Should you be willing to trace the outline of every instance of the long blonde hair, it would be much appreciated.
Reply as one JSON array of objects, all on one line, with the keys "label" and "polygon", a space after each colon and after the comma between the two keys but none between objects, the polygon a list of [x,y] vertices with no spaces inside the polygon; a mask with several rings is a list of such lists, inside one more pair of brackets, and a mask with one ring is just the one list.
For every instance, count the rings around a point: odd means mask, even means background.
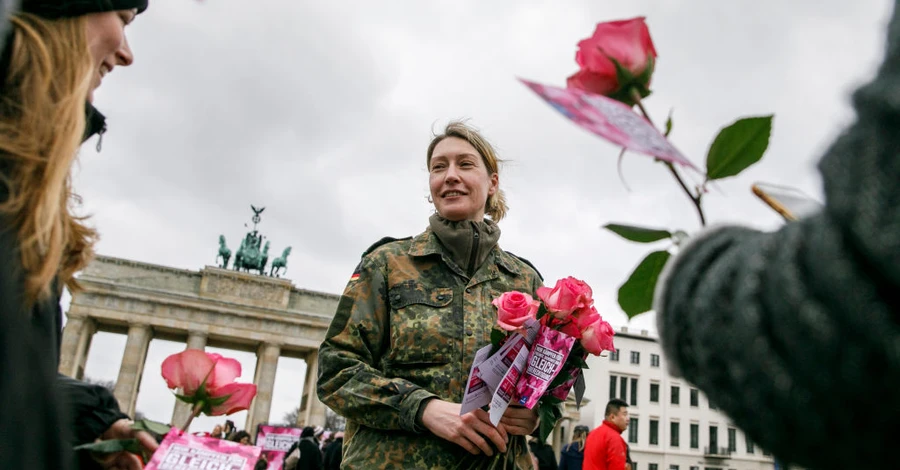
[{"label": "long blonde hair", "polygon": [[[429,145],[426,157],[426,166],[430,167],[431,158],[436,147],[441,141],[449,137],[454,137],[464,140],[473,146],[481,156],[489,175],[499,172],[499,166],[503,161],[499,159],[495,150],[488,140],[476,129],[461,121],[451,121],[445,128],[443,133],[435,136]],[[487,198],[485,206],[485,213],[490,216],[493,221],[498,222],[505,216],[508,210],[504,191],[499,189]]]},{"label": "long blonde hair", "polygon": [[93,68],[86,36],[86,21],[83,16],[50,21],[22,12],[11,19],[14,31],[10,61],[0,95],[0,178],[9,191],[8,198],[0,203],[0,215],[15,227],[25,278],[25,299],[29,304],[59,292],[53,292],[55,279],[71,288],[76,288],[74,274],[86,265],[92,255],[96,232],[84,224],[84,219],[73,215],[72,210],[78,199],[71,189],[71,170],[84,134],[85,125],[85,109]]}]

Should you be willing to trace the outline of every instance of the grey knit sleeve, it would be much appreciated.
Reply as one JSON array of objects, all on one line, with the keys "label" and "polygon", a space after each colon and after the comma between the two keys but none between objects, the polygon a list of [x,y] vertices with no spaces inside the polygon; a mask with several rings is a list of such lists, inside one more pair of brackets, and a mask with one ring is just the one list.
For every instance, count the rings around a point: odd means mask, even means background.
[{"label": "grey knit sleeve", "polygon": [[740,227],[721,227],[702,236],[672,260],[656,296],[657,319],[662,345],[673,372],[695,384],[758,444],[788,462],[812,468],[900,468],[900,453],[895,451],[894,436],[900,420],[900,164],[900,22],[896,5],[888,36],[887,56],[875,80],[854,93],[857,122],[836,140],[820,163],[827,201],[823,212],[768,234]]}]

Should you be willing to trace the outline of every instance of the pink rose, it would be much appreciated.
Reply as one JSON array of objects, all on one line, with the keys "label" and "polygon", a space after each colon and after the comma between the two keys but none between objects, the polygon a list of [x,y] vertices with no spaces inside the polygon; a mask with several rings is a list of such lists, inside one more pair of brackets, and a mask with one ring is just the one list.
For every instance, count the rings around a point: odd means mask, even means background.
[{"label": "pink rose", "polygon": [[615,349],[613,342],[614,331],[609,323],[598,318],[595,322],[587,326],[582,332],[581,343],[585,350],[594,355],[599,355],[603,350],[614,351]]},{"label": "pink rose", "polygon": [[585,282],[568,276],[567,278],[559,280],[553,288],[541,287],[537,288],[537,294],[549,312],[553,313],[556,318],[563,319],[569,316],[573,311],[590,306],[593,302],[591,288]]},{"label": "pink rose", "polygon": [[533,299],[530,295],[515,291],[510,291],[493,300],[492,304],[498,308],[498,317],[497,322],[499,327],[508,331],[514,331],[522,328],[529,319],[534,319],[540,305],[539,301]]},{"label": "pink rose", "polygon": [[584,330],[589,326],[602,318],[594,306],[592,305],[587,307],[576,310],[572,316],[575,324],[580,332]]},{"label": "pink rose", "polygon": [[240,411],[245,410],[249,408],[257,392],[256,384],[231,383],[217,389],[214,398],[226,396],[228,398],[221,404],[212,406],[208,414],[209,416],[228,415]]},{"label": "pink rose", "polygon": [[[591,93],[607,96],[634,105],[629,88],[636,87],[643,97],[649,94],[649,85],[657,54],[643,16],[631,19],[607,22],[598,24],[592,37],[579,41],[576,61],[580,68],[579,72],[569,77],[567,81],[568,88],[578,89]],[[613,61],[617,62],[625,71],[625,76],[619,73]]]},{"label": "pink rose", "polygon": [[162,364],[162,375],[170,389],[178,390],[179,398],[191,404],[203,403],[203,412],[208,415],[228,414],[248,408],[256,393],[256,385],[235,383],[234,380],[241,375],[241,365],[237,360],[225,358],[218,354],[210,353],[195,349],[189,349],[167,357]]}]

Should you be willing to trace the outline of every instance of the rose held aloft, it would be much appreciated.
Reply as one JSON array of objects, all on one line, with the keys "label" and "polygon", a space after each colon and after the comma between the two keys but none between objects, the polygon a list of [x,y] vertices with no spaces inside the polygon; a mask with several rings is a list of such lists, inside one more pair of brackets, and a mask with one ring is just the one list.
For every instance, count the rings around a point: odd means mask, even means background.
[{"label": "rose held aloft", "polygon": [[534,299],[529,295],[518,291],[510,291],[493,300],[492,304],[498,308],[498,317],[497,322],[499,327],[508,331],[515,331],[523,328],[528,321],[534,319],[541,303]]},{"label": "rose held aloft", "polygon": [[642,98],[650,94],[649,86],[655,65],[657,54],[647,26],[642,16],[632,19],[598,23],[592,37],[579,41],[576,57],[580,70],[568,78],[567,83],[568,88],[580,89],[587,92],[610,97],[630,105],[635,105],[633,92],[637,92]]},{"label": "rose held aloft", "polygon": [[193,349],[189,349],[167,357],[162,364],[162,375],[170,389],[176,390],[179,399],[198,407],[200,412],[211,416],[229,414],[249,408],[257,390],[254,384],[237,383],[233,381],[241,375],[241,364],[236,360],[222,357],[221,355]]}]

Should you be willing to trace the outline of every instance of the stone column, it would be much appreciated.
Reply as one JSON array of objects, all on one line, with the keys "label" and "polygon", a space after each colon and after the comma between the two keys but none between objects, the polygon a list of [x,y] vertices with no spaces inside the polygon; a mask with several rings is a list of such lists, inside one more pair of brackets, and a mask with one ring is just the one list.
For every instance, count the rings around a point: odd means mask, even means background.
[{"label": "stone column", "polygon": [[152,331],[148,325],[134,324],[129,327],[126,345],[114,392],[115,396],[119,403],[120,409],[125,413],[133,416],[135,409],[136,400],[139,389],[148,348],[152,335]]},{"label": "stone column", "polygon": [[96,331],[96,323],[92,318],[77,316],[69,316],[66,324],[63,330],[63,334],[60,351],[60,357],[59,372],[68,376],[78,379],[82,379],[85,365],[92,338]]},{"label": "stone column", "polygon": [[306,391],[305,395],[306,401],[300,409],[306,412],[302,414],[306,426],[324,426],[326,419],[325,413],[326,407],[318,398],[316,390],[318,375],[318,351],[314,350],[309,353],[306,358],[307,367],[305,387]]},{"label": "stone column", "polygon": [[[185,423],[191,412],[191,406],[176,399],[171,422],[174,425],[179,427]],[[207,342],[207,336],[205,332],[190,331],[189,333],[186,345],[186,349],[191,349],[204,350]]]},{"label": "stone column", "polygon": [[248,416],[245,429],[255,437],[257,430],[257,425],[269,422],[269,417],[278,362],[281,350],[280,344],[264,343],[258,348],[257,361],[254,382],[257,386],[257,393]]}]

